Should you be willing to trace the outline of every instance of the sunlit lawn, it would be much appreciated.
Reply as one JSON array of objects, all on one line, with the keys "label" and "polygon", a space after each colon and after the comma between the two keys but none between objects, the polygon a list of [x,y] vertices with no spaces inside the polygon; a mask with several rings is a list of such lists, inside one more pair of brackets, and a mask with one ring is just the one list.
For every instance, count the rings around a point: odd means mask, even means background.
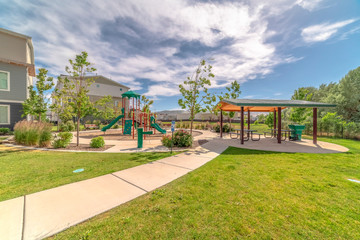
[{"label": "sunlit lawn", "polygon": [[[95,177],[132,167],[146,163],[166,157],[171,153],[81,153],[59,152],[29,151],[12,148],[0,144],[0,201],[47,189],[74,182]],[[84,171],[80,173],[73,173],[73,170],[84,168]]]},{"label": "sunlit lawn", "polygon": [[223,154],[202,167],[165,186],[65,231],[54,237],[58,239],[78,239],[87,235],[92,239],[261,239],[360,239],[360,184],[348,181],[347,178],[360,179],[360,142],[350,140],[320,139],[344,145],[350,149],[349,153],[326,154],[279,153],[232,148],[228,148]]}]

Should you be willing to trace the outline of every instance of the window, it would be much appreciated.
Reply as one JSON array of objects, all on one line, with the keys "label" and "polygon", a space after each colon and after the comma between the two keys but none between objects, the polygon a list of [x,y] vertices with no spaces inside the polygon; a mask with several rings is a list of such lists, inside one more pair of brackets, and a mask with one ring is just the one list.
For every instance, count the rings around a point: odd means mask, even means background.
[{"label": "window", "polygon": [[10,124],[10,106],[8,105],[0,105],[0,124]]},{"label": "window", "polygon": [[96,85],[98,89],[100,86],[99,84]]},{"label": "window", "polygon": [[115,101],[114,104],[115,107],[118,107],[118,101]]},{"label": "window", "polygon": [[122,88],[120,88],[120,91],[122,91]]},{"label": "window", "polygon": [[1,71],[0,72],[0,91],[10,91],[10,74],[9,72]]}]

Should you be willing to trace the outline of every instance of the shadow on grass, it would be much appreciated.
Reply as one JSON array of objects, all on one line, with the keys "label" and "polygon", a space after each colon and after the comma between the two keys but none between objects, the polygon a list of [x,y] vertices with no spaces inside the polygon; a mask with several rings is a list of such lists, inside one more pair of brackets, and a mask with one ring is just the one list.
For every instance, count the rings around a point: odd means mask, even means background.
[{"label": "shadow on grass", "polygon": [[0,147],[0,157],[6,156],[14,153],[23,152],[27,152],[32,151],[34,150],[28,149],[9,149],[7,150],[6,148],[2,149]]}]

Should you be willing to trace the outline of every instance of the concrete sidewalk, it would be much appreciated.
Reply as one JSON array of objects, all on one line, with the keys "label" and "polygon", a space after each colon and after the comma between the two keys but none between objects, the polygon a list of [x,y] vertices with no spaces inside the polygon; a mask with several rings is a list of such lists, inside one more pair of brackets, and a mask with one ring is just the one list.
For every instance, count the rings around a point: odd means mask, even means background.
[{"label": "concrete sidewalk", "polygon": [[102,176],[70,184],[1,202],[0,203],[0,239],[13,239],[17,240],[40,239],[53,235],[70,227],[111,209],[168,183],[203,165],[217,156],[227,148],[227,146],[214,143],[211,141],[202,146],[188,152],[166,158],[150,163]]}]

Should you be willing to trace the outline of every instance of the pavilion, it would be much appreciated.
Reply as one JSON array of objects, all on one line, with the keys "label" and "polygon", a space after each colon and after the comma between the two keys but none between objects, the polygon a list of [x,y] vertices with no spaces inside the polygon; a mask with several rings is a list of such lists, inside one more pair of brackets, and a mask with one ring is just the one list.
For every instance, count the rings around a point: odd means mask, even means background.
[{"label": "pavilion", "polygon": [[274,112],[274,128],[276,128],[276,112],[278,120],[277,129],[277,139],[278,143],[281,143],[281,113],[282,109],[291,107],[306,108],[313,108],[313,143],[317,145],[317,109],[321,107],[336,107],[336,105],[334,104],[315,102],[299,100],[281,100],[259,99],[227,99],[219,102],[217,105],[220,110],[220,136],[222,139],[223,131],[222,133],[223,125],[223,111],[232,112],[241,112],[241,132],[240,136],[241,144],[244,144],[244,112],[246,111],[248,114],[248,130],[250,130],[250,112]]}]

